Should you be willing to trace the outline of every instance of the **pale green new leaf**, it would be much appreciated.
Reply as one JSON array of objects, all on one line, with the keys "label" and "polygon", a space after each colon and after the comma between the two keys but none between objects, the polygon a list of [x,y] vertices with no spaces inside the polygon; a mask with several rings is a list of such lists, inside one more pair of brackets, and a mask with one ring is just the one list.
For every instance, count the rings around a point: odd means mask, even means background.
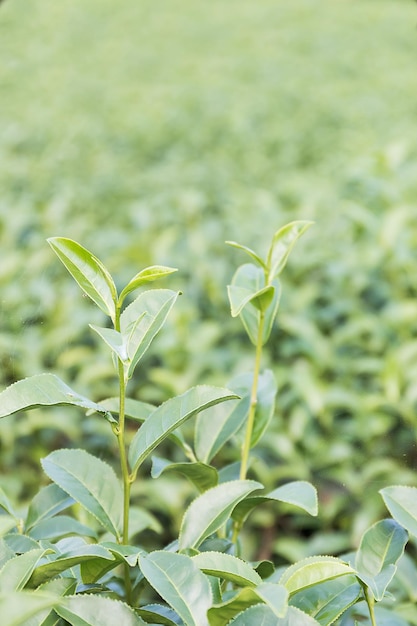
[{"label": "pale green new leaf", "polygon": [[207,611],[211,605],[212,601],[211,587],[207,578],[199,569],[190,557],[180,554],[163,551],[157,551],[139,558],[139,566],[144,576],[161,597],[175,610],[187,626],[209,626]]},{"label": "pale green new leaf", "polygon": [[311,226],[313,222],[300,220],[289,223],[277,231],[274,236],[268,253],[267,262],[267,266],[269,273],[269,282],[271,282],[277,275],[281,273],[285,266],[289,255],[296,242],[303,233]]},{"label": "pale green new leaf", "polygon": [[0,515],[0,537],[2,537],[8,533],[11,529],[15,528],[17,524],[17,519],[9,515]]},{"label": "pale green new leaf", "polygon": [[377,522],[364,533],[358,550],[356,554],[355,564],[355,568],[359,577],[371,590],[376,600],[379,601],[383,598],[388,585],[391,581],[396,571],[396,565],[398,560],[402,555],[408,539],[408,533],[403,527],[394,520],[389,519]]},{"label": "pale green new leaf", "polygon": [[26,531],[30,530],[35,525],[49,518],[54,516],[72,505],[74,501],[68,494],[55,484],[50,484],[40,489],[40,491],[35,495],[29,506],[26,521]]},{"label": "pale green new leaf", "polygon": [[127,346],[128,359],[127,376],[130,379],[137,364],[149,347],[152,341],[163,325],[179,294],[171,290],[158,290],[154,289],[140,294],[123,312],[120,318],[121,332],[123,339]]},{"label": "pale green new leaf", "polygon": [[243,251],[249,255],[258,265],[264,269],[266,269],[266,266],[264,262],[256,252],[255,252],[250,248],[246,246],[233,241],[226,241],[226,245],[227,244],[238,249]]},{"label": "pale green new leaf", "polygon": [[201,571],[208,575],[215,576],[234,583],[240,586],[256,586],[262,584],[262,579],[250,565],[241,559],[225,553],[208,551],[209,552],[202,552],[197,555],[192,557],[193,561]]},{"label": "pale green new leaf", "polygon": [[395,520],[413,535],[417,537],[417,488],[409,486],[391,486],[383,489],[379,492],[382,496],[386,506]]},{"label": "pale green new leaf", "polygon": [[233,512],[232,516],[235,521],[242,523],[253,509],[262,504],[273,501],[284,502],[298,507],[304,510],[311,515],[316,516],[318,512],[317,492],[314,486],[305,481],[293,481],[277,488],[271,492],[265,495],[251,497],[246,499],[237,505]]},{"label": "pale green new leaf", "polygon": [[298,562],[286,569],[282,575],[279,582],[292,594],[321,582],[350,574],[355,574],[355,571],[347,564],[336,557],[328,556],[316,556],[309,557]]},{"label": "pale green new leaf", "polygon": [[218,403],[238,397],[227,389],[203,385],[191,388],[183,394],[168,400],[157,408],[146,420],[137,432],[131,443],[129,451],[129,462],[134,473],[151,452],[169,435],[184,422],[198,413]]},{"label": "pale green new leaf", "polygon": [[362,594],[362,588],[355,575],[351,574],[345,576],[326,581],[322,583],[316,584],[308,588],[303,588],[299,593],[295,593],[291,599],[291,604],[297,607],[316,619],[323,626],[328,626],[333,623],[351,606],[359,599]]},{"label": "pale green new leaf", "polygon": [[25,553],[8,560],[0,571],[0,593],[4,593],[14,591],[18,591],[22,590],[30,578],[38,562],[47,551],[44,549],[39,548]]},{"label": "pale green new leaf", "polygon": [[[126,564],[134,568],[137,564],[139,555],[145,552],[137,547],[126,545],[118,544],[114,542],[104,542],[97,546],[106,550],[106,554],[97,554],[95,558],[86,559],[82,561],[80,565],[81,577],[85,584],[94,583],[107,573],[116,567],[120,564]],[[115,559],[109,560],[111,554]]]},{"label": "pale green new leaf", "polygon": [[100,327],[92,324],[89,324],[90,328],[96,332],[107,345],[122,362],[126,362],[128,358],[127,346],[124,338],[121,333],[113,329],[104,327]]},{"label": "pale green new leaf", "polygon": [[104,597],[93,595],[77,595],[63,598],[55,610],[58,614],[73,626],[113,626],[117,625],[130,626],[146,626],[146,623],[125,603]]},{"label": "pale green new leaf", "polygon": [[59,237],[54,237],[47,240],[50,245],[61,261],[82,289],[99,307],[105,313],[115,320],[115,303],[117,299],[117,292],[112,278],[108,271],[99,259],[86,249],[76,242],[70,239]]},{"label": "pale green new leaf", "polygon": [[189,479],[197,488],[201,493],[218,484],[218,472],[213,466],[198,462],[183,462],[173,463],[167,460],[154,456],[152,459],[152,465],[151,474],[153,478],[157,478],[163,473],[172,471],[180,473]]},{"label": "pale green new leaf", "polygon": [[51,480],[78,502],[88,511],[110,532],[117,538],[121,536],[123,503],[122,488],[113,470],[108,464],[83,450],[64,449],[53,452],[41,461],[44,470]]},{"label": "pale green new leaf", "polygon": [[51,609],[60,601],[59,597],[45,593],[36,593],[25,591],[15,592],[0,593],[0,606],[1,626],[27,626],[30,619],[41,613],[46,609]]},{"label": "pale green new leaf", "polygon": [[231,304],[232,315],[239,309],[239,315],[251,341],[255,345],[257,345],[258,337],[258,332],[261,313],[260,309],[251,302],[252,297],[261,292],[267,287],[273,288],[273,293],[269,290],[262,303],[268,305],[264,311],[264,326],[262,336],[262,344],[265,344],[269,337],[278,310],[281,292],[280,283],[276,280],[272,281],[270,285],[265,285],[265,276],[262,269],[252,264],[244,264],[238,268],[233,277],[231,285],[228,288],[229,297]]},{"label": "pale green new leaf", "polygon": [[246,393],[246,397],[242,397],[238,402],[229,403],[227,402],[217,405],[208,413],[197,415],[194,438],[195,453],[198,459],[205,463],[209,463],[225,444],[243,425],[246,421],[249,409],[250,397]]},{"label": "pale green new leaf", "polygon": [[231,313],[232,317],[237,317],[242,311],[246,305],[250,303],[259,311],[265,312],[273,300],[275,290],[273,286],[266,286],[253,293],[249,290],[243,287],[240,287],[232,284],[228,286],[228,294],[231,307]]},{"label": "pale green new leaf", "polygon": [[183,517],[179,537],[179,545],[180,549],[192,548],[198,548],[202,541],[220,528],[229,518],[236,505],[254,491],[264,487],[258,482],[250,480],[238,480],[220,484],[210,489],[198,497],[190,504]]},{"label": "pale green new leaf", "polygon": [[230,624],[232,626],[259,626],[319,626],[319,622],[310,616],[304,613],[295,607],[289,606],[285,616],[278,619],[268,606],[264,605],[257,605],[249,609],[233,620]]},{"label": "pale green new leaf", "polygon": [[97,412],[109,417],[109,412],[103,407],[78,394],[55,375],[48,373],[44,373],[21,380],[4,389],[0,394],[0,418],[22,411],[44,406],[70,405]]},{"label": "pale green new leaf", "polygon": [[133,277],[122,291],[119,297],[119,305],[121,305],[127,295],[144,284],[163,278],[177,271],[177,269],[165,266],[150,266],[141,271]]}]

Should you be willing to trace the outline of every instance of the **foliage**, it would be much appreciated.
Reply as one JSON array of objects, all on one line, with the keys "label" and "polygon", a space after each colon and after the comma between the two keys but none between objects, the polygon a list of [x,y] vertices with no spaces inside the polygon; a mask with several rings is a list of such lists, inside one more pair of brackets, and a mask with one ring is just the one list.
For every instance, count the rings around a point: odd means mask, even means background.
[{"label": "foliage", "polygon": [[[115,411],[113,400],[94,403],[76,393],[61,380],[50,374],[36,375],[9,386],[0,395],[3,416],[38,407],[60,405],[75,406],[102,416],[115,436],[119,454],[119,477],[105,461],[82,449],[57,449],[42,460],[43,469],[52,482],[41,488],[22,515],[16,511],[5,492],[0,491],[0,604],[4,626],[61,624],[105,626],[119,620],[124,624],[169,624],[188,626],[220,626],[255,623],[295,626],[330,625],[345,617],[355,619],[356,606],[367,605],[370,626],[377,626],[378,604],[387,598],[410,533],[417,533],[416,488],[388,486],[381,493],[394,518],[379,521],[366,531],[356,552],[341,558],[323,555],[306,558],[284,568],[275,568],[272,562],[251,562],[243,552],[240,536],[248,514],[268,501],[284,502],[317,516],[316,488],[306,481],[288,482],[267,493],[262,483],[247,478],[251,453],[270,423],[276,390],[274,379],[261,371],[262,352],[276,317],[281,290],[279,278],[295,242],[311,224],[307,222],[292,222],[275,232],[265,260],[246,247],[233,243],[256,262],[239,267],[228,289],[232,316],[239,316],[255,349],[254,369],[249,378],[239,379],[239,392],[206,385],[194,387],[156,407],[140,406],[144,416],[130,440],[126,426],[132,401],[125,395],[134,371],[164,323],[178,293],[159,289],[143,291],[128,305],[123,307],[125,296],[152,281],[173,273],[171,267],[151,267],[135,275],[119,294],[112,277],[100,260],[79,244],[67,238],[51,238],[48,242],[84,292],[109,316],[112,327],[94,328],[111,352],[119,387]],[[140,543],[141,531],[153,526],[152,514],[142,510],[142,527],[133,529],[132,484],[141,480],[144,461],[170,436],[185,458],[182,463],[163,462],[161,471],[180,470],[200,491],[184,510],[177,540],[161,549],[148,549]],[[215,423],[215,455],[230,441],[241,440],[241,452],[229,468],[209,465],[214,450],[210,409],[223,405],[227,409]],[[181,426],[199,414],[196,425],[198,449],[187,438]],[[383,609],[395,625],[403,623],[400,611]]]}]

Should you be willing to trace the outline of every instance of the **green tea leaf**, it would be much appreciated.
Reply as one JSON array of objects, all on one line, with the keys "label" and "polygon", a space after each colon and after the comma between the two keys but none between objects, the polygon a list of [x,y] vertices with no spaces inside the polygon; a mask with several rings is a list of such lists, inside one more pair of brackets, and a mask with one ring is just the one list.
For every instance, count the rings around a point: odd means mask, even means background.
[{"label": "green tea leaf", "polygon": [[246,397],[242,397],[239,401],[231,403],[227,402],[217,405],[210,410],[209,414],[198,415],[196,420],[195,433],[195,451],[197,458],[205,463],[209,463],[225,444],[243,425],[246,421],[250,402],[250,396],[246,393]]},{"label": "green tea leaf", "polygon": [[35,524],[28,533],[30,537],[38,541],[42,539],[51,541],[55,539],[63,537],[67,535],[74,534],[96,538],[96,532],[72,517],[64,515],[60,515],[52,518],[42,520]]},{"label": "green tea leaf", "polygon": [[210,626],[223,626],[238,615],[245,611],[250,607],[257,605],[257,607],[261,601],[268,610],[268,614],[274,615],[275,620],[285,616],[288,610],[287,600],[288,598],[288,592],[283,586],[273,583],[261,583],[259,585],[240,589],[225,601],[217,604],[208,610]]},{"label": "green tea leaf", "polygon": [[185,462],[173,463],[167,460],[156,457],[152,457],[152,465],[151,474],[153,478],[158,478],[162,473],[166,472],[175,471],[187,477],[197,488],[201,493],[218,484],[218,475],[217,471],[213,466],[198,462]]},{"label": "green tea leaf", "polygon": [[15,528],[17,524],[17,519],[9,515],[0,515],[0,537],[1,537],[7,534],[11,529]]},{"label": "green tea leaf", "polygon": [[348,574],[354,574],[355,572],[351,567],[339,559],[329,556],[317,556],[310,557],[298,562],[286,569],[281,577],[279,582],[292,594],[310,586]]},{"label": "green tea leaf", "polygon": [[123,503],[122,488],[112,468],[104,462],[83,450],[64,449],[55,451],[41,461],[44,471],[55,483],[88,511],[110,532],[118,538],[121,536]]},{"label": "green tea leaf", "polygon": [[27,626],[30,619],[47,609],[52,609],[59,601],[59,597],[45,593],[34,593],[25,591],[15,592],[0,593],[0,613],[2,626]]},{"label": "green tea leaf", "polygon": [[250,565],[241,559],[231,555],[219,552],[213,552],[204,552],[192,557],[193,561],[201,571],[208,575],[215,576],[234,583],[240,586],[256,586],[262,584],[262,579]]},{"label": "green tea leaf", "polygon": [[[124,545],[113,542],[103,542],[98,546],[106,550],[106,554],[98,554],[93,558],[85,559],[80,563],[81,578],[85,584],[93,584],[107,573],[112,570],[120,564],[126,564],[130,567],[134,567],[138,564],[138,556],[146,551],[133,546]],[[115,558],[109,561],[109,552]]]},{"label": "green tea leaf", "polygon": [[146,623],[125,603],[108,598],[95,595],[78,595],[67,597],[62,599],[59,605],[55,607],[55,611],[72,626],[114,626],[118,624],[125,626],[146,626]]},{"label": "green tea leaf", "polygon": [[151,452],[174,430],[184,422],[198,413],[218,403],[238,397],[228,390],[204,385],[192,388],[181,395],[170,399],[157,408],[147,419],[137,432],[131,443],[129,451],[129,461],[131,468],[135,472]]},{"label": "green tea leaf", "polygon": [[[75,593],[77,582],[75,578],[66,578],[62,577],[51,580],[47,582],[39,588],[39,592],[53,596],[61,596],[71,595]],[[59,618],[56,614],[52,612],[50,607],[48,607],[25,622],[25,626],[57,626],[57,621]]]},{"label": "green tea leaf", "polygon": [[128,360],[128,356],[127,347],[125,339],[120,332],[110,328],[101,327],[91,324],[90,323],[90,328],[96,332],[101,338],[110,348],[114,353],[122,362],[126,362]]},{"label": "green tea leaf", "polygon": [[192,548],[198,548],[202,541],[210,535],[218,530],[229,518],[235,506],[252,492],[263,487],[261,484],[255,481],[249,480],[239,480],[221,484],[208,490],[193,501],[184,514],[179,535],[179,545],[180,549]]},{"label": "green tea leaf", "polygon": [[119,297],[119,305],[121,305],[127,295],[142,285],[165,277],[177,271],[177,269],[165,266],[150,266],[141,271],[133,277],[122,291]]},{"label": "green tea leaf", "polygon": [[166,626],[183,626],[184,623],[177,613],[169,607],[157,604],[149,604],[136,609],[137,614],[145,619],[146,623],[159,624]]},{"label": "green tea leaf", "polygon": [[277,231],[274,236],[269,250],[266,264],[269,272],[269,282],[271,282],[277,275],[281,273],[285,266],[290,253],[296,242],[303,233],[314,223],[310,221],[295,221],[286,225]]},{"label": "green tea leaf", "polygon": [[84,562],[97,559],[97,557],[113,562],[115,567],[118,564],[111,553],[100,545],[92,544],[88,544],[81,541],[73,548],[65,552],[57,552],[46,557],[44,561],[32,570],[30,580],[30,585],[36,587],[54,578],[63,572],[77,565],[81,565]]},{"label": "green tea leaf", "polygon": [[44,373],[21,380],[4,389],[0,394],[0,418],[22,411],[44,406],[71,405],[101,413],[108,417],[108,411],[99,405],[78,394],[54,374]]},{"label": "green tea leaf", "polygon": [[35,549],[8,560],[4,565],[0,571],[0,593],[3,593],[22,590],[30,578],[35,567],[44,554],[48,551],[44,549]]},{"label": "green tea leaf", "polygon": [[309,615],[315,618],[321,626],[326,626],[335,622],[335,620],[359,599],[362,593],[362,588],[355,575],[348,575],[313,585],[308,588],[303,588],[299,593],[295,593],[291,599],[291,604],[297,607]]},{"label": "green tea leaf", "polygon": [[112,278],[108,271],[99,259],[86,249],[76,242],[70,239],[59,237],[54,237],[47,240],[50,245],[61,261],[82,289],[99,307],[102,311],[111,317],[114,322],[115,316],[115,303],[117,299],[117,292]]},{"label": "green tea leaf", "polygon": [[144,576],[161,597],[177,612],[187,626],[208,626],[207,611],[212,602],[211,589],[208,579],[198,568],[190,557],[180,554],[163,551],[157,551],[148,555],[140,557],[139,562],[140,568]]},{"label": "green tea leaf", "polygon": [[18,516],[14,510],[14,509],[9,499],[2,488],[0,486],[0,508],[3,508],[8,514],[18,520]]},{"label": "green tea leaf", "polygon": [[[294,607],[289,606],[284,617],[277,617],[273,610],[268,606],[264,604],[256,604],[237,614],[232,621],[226,623],[230,626],[251,626],[256,624],[256,626],[320,626],[318,621]],[[221,621],[210,621],[210,626],[222,626],[227,622]],[[211,616],[211,609],[209,613]]]},{"label": "green tea leaf", "polygon": [[[262,269],[252,264],[244,264],[238,268],[233,277],[231,285],[228,287],[229,299],[231,303],[232,315],[235,313],[239,315],[251,341],[255,345],[257,345],[258,330],[260,321],[261,311],[251,300],[254,296],[260,295],[267,286],[265,283],[265,276]],[[264,326],[262,338],[262,344],[265,344],[269,337],[278,310],[281,292],[280,283],[275,279],[268,287],[273,287],[273,291],[267,291],[266,300],[261,299],[264,304],[270,299],[268,305],[264,310]]]},{"label": "green tea leaf", "polygon": [[386,506],[395,520],[413,535],[417,537],[417,488],[408,486],[391,486],[378,491],[382,496]]},{"label": "green tea leaf", "polygon": [[55,484],[50,484],[40,489],[40,490],[34,497],[30,503],[27,515],[26,524],[26,529],[27,531],[40,522],[54,516],[72,505],[74,501],[68,494]]},{"label": "green tea leaf", "polygon": [[396,564],[398,560],[402,555],[408,539],[408,533],[402,526],[392,519],[387,519],[378,522],[372,526],[364,533],[358,550],[356,554],[355,564],[355,568],[359,577],[371,590],[376,600],[379,601],[383,598],[388,585],[391,581],[396,571]]},{"label": "green tea leaf", "polygon": [[257,264],[265,270],[266,266],[263,260],[250,248],[233,241],[226,241],[226,244],[241,250],[248,254]]},{"label": "green tea leaf", "polygon": [[318,512],[317,492],[313,485],[305,481],[294,481],[277,488],[268,494],[264,495],[251,497],[246,499],[237,505],[233,512],[232,517],[236,521],[242,524],[252,510],[263,503],[275,501],[288,503],[303,509],[310,514],[315,516]]},{"label": "green tea leaf", "polygon": [[162,327],[179,294],[171,290],[154,290],[141,293],[123,312],[120,318],[121,330],[124,340],[127,346],[128,358],[127,375],[130,379],[137,364],[149,347],[152,341]]}]

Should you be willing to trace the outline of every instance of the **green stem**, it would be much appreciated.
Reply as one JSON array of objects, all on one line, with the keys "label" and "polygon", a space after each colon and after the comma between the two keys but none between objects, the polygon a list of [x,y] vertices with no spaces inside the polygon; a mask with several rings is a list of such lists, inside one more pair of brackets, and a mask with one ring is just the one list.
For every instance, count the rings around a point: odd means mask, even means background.
[{"label": "green stem", "polygon": [[265,315],[262,311],[260,317],[257,340],[254,373],[251,392],[249,412],[246,429],[245,439],[242,446],[240,477],[241,480],[246,479],[248,463],[255,417],[257,402],[257,393],[260,370],[261,357],[263,344],[262,343]]},{"label": "green stem", "polygon": [[371,623],[372,626],[377,626],[374,607],[375,605],[375,601],[373,596],[368,587],[365,587],[364,592],[366,602],[368,607]]},{"label": "green stem", "polygon": [[[246,428],[245,438],[242,447],[241,458],[240,477],[241,481],[246,479],[252,436],[254,425],[257,403],[257,395],[261,361],[263,342],[263,335],[265,316],[264,312],[260,312],[255,359],[255,363],[250,400],[250,404]],[[242,525],[241,523],[235,521],[233,528],[232,542],[237,545],[238,538]]]},{"label": "green stem", "polygon": [[[120,461],[123,484],[123,531],[120,543],[128,544],[129,536],[130,488],[131,490],[131,479],[127,456],[125,438],[125,406],[127,382],[125,378],[124,366],[122,361],[118,359],[119,398],[119,418],[118,427],[115,432],[116,432],[120,457]],[[132,593],[129,564],[125,563],[125,577],[126,599],[128,603],[131,603],[132,597]],[[120,333],[120,306],[116,306],[115,329]]]}]

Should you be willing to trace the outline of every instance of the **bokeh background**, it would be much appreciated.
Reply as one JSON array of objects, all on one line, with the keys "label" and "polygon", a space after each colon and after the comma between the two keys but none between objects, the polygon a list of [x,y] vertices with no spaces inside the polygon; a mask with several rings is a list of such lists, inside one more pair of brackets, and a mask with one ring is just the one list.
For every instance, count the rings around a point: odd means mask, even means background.
[{"label": "bokeh background", "polygon": [[[157,403],[198,383],[226,384],[231,375],[251,368],[253,354],[239,321],[230,318],[226,289],[236,267],[245,260],[239,251],[225,246],[225,240],[236,240],[264,254],[274,231],[292,219],[310,219],[316,223],[298,243],[283,277],[283,295],[279,317],[263,362],[275,372],[279,385],[277,411],[269,434],[258,447],[252,473],[270,487],[288,479],[310,479],[319,489],[321,506],[319,520],[262,512],[250,522],[259,530],[260,543],[278,560],[294,559],[315,552],[337,553],[354,545],[367,525],[385,514],[378,489],[396,483],[417,485],[415,436],[417,400],[417,194],[416,94],[417,10],[413,0],[158,0],[59,0],[6,0],[0,7],[0,387],[26,376],[50,370],[96,402],[117,390],[111,359],[87,325],[106,323],[101,314],[81,293],[46,243],[47,236],[69,236],[94,252],[107,266],[120,286],[148,264],[168,264],[180,269],[165,285],[183,290],[183,296],[130,387],[132,397]],[[107,423],[64,409],[5,418],[0,425],[0,480],[5,492],[22,504],[46,479],[39,473],[39,460],[51,448],[79,445],[104,456],[113,444]],[[140,490],[150,509],[175,526],[193,487],[162,477],[156,481],[143,480]]]}]

